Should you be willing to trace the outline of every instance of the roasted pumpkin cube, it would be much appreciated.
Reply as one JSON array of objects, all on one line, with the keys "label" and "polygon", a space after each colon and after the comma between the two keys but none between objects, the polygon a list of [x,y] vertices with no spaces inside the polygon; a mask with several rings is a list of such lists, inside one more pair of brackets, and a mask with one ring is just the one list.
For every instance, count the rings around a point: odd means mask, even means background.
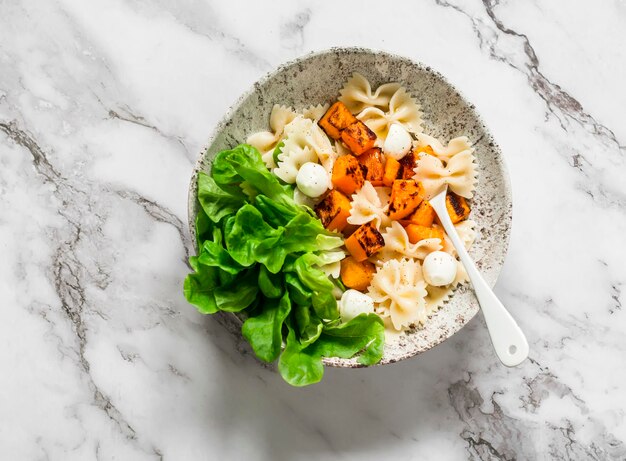
[{"label": "roasted pumpkin cube", "polygon": [[359,262],[349,255],[341,261],[340,276],[343,283],[346,287],[361,291],[365,291],[369,285],[377,268],[370,261],[363,261]]},{"label": "roasted pumpkin cube", "polygon": [[341,136],[341,131],[358,120],[356,118],[343,103],[339,101],[331,106],[320,120],[319,119],[318,125],[325,131],[327,135],[334,139],[339,139]]},{"label": "roasted pumpkin cube", "polygon": [[414,244],[421,240],[433,238],[438,238],[443,242],[444,237],[444,233],[442,228],[433,226],[429,227],[419,225],[415,224],[410,224],[405,227],[405,229],[410,242]]},{"label": "roasted pumpkin cube", "polygon": [[401,220],[413,212],[424,199],[424,190],[422,184],[411,179],[406,180],[396,180],[393,182],[389,204],[389,217],[393,220]]},{"label": "roasted pumpkin cube", "polygon": [[448,190],[446,197],[446,207],[449,215],[451,219],[454,224],[466,219],[469,215],[471,210],[469,205],[466,199]]},{"label": "roasted pumpkin cube", "polygon": [[415,175],[414,169],[417,165],[417,162],[419,158],[419,153],[415,150],[413,150],[408,153],[399,161],[402,166],[402,179],[410,179]]},{"label": "roasted pumpkin cube", "polygon": [[335,189],[329,191],[325,198],[314,208],[317,215],[322,222],[325,228],[332,230],[342,231],[347,225],[347,219],[350,215],[350,210],[351,206],[350,201],[347,197]]},{"label": "roasted pumpkin cube", "polygon": [[373,147],[376,140],[376,136],[362,121],[358,120],[346,127],[341,133],[341,139],[355,155],[360,155]]},{"label": "roasted pumpkin cube", "polygon": [[335,161],[332,172],[332,182],[335,188],[347,195],[353,194],[363,186],[364,182],[363,172],[357,158],[349,154],[340,157]]},{"label": "roasted pumpkin cube", "polygon": [[402,179],[402,166],[398,161],[391,157],[386,158],[384,173],[382,182],[384,186],[391,187],[393,183],[396,179]]},{"label": "roasted pumpkin cube", "polygon": [[384,156],[380,148],[374,147],[358,157],[358,161],[363,171],[364,179],[369,181],[376,186],[381,186],[384,173]]},{"label": "roasted pumpkin cube", "polygon": [[367,223],[360,226],[350,237],[346,239],[344,243],[347,249],[355,260],[359,262],[365,261],[369,257],[384,247],[384,240],[380,232],[370,223]]},{"label": "roasted pumpkin cube", "polygon": [[415,224],[427,227],[431,227],[433,223],[436,216],[436,213],[434,209],[427,200],[423,200],[416,209],[416,210],[405,218],[406,224]]}]

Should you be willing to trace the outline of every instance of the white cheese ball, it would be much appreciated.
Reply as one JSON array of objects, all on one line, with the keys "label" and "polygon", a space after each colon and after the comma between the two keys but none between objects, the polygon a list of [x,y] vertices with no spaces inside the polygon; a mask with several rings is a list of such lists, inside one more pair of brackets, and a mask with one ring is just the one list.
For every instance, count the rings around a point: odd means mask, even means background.
[{"label": "white cheese ball", "polygon": [[457,270],[457,263],[456,259],[446,252],[440,251],[434,251],[427,255],[423,263],[423,275],[425,280],[429,285],[437,287],[447,285],[453,282],[456,276]]},{"label": "white cheese ball", "polygon": [[330,186],[329,175],[322,165],[311,162],[306,162],[298,171],[296,178],[296,185],[301,192],[309,197],[314,198],[318,197],[324,193]]},{"label": "white cheese ball", "polygon": [[412,144],[412,139],[410,135],[404,127],[397,123],[391,125],[383,145],[383,152],[387,155],[397,160],[399,160],[409,152]]},{"label": "white cheese ball", "polygon": [[356,290],[352,289],[349,289],[344,292],[339,303],[339,309],[341,318],[343,322],[347,322],[358,316],[360,314],[365,313],[367,314],[374,313],[374,303],[371,297]]}]

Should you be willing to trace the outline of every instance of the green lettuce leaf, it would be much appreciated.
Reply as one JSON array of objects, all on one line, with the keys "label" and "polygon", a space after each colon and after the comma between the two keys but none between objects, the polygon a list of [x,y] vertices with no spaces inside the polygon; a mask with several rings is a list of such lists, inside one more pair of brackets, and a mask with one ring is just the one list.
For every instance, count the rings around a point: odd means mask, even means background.
[{"label": "green lettuce leaf", "polygon": [[221,243],[207,240],[202,246],[200,255],[198,258],[200,263],[207,266],[218,267],[224,271],[231,274],[237,274],[242,271],[244,267],[235,261]]},{"label": "green lettuce leaf", "polygon": [[308,346],[317,340],[321,334],[323,329],[323,323],[317,315],[312,314],[309,306],[297,305],[293,308],[295,321],[299,335],[301,344],[304,346]]},{"label": "green lettuce leaf", "polygon": [[224,217],[236,213],[245,202],[245,196],[239,188],[232,188],[226,190],[219,186],[210,176],[203,172],[198,173],[198,200],[207,216],[213,222],[217,223]]},{"label": "green lettuce leaf", "polygon": [[290,296],[294,302],[301,305],[311,306],[311,297],[313,296],[313,292],[303,285],[303,284],[295,273],[287,272],[285,274],[285,282]]},{"label": "green lettuce leaf", "polygon": [[285,348],[280,356],[278,364],[278,370],[285,381],[294,386],[300,387],[316,383],[322,379],[324,372],[324,368],[322,364],[321,358],[318,354],[308,352],[309,348],[304,345],[297,339],[295,331],[291,325],[287,322],[288,332]]},{"label": "green lettuce leaf", "polygon": [[270,273],[264,265],[261,265],[259,270],[258,283],[260,289],[264,296],[268,298],[278,298],[282,296],[284,291],[283,286],[283,278],[281,274],[274,274]]},{"label": "green lettuce leaf", "polygon": [[313,307],[320,318],[327,320],[332,320],[338,318],[339,314],[336,300],[333,294],[333,289],[334,285],[329,279],[323,271],[316,266],[319,261],[318,257],[311,253],[306,253],[298,258],[294,263],[294,267],[297,275],[304,286],[313,291],[312,302]]},{"label": "green lettuce leaf", "polygon": [[250,204],[242,206],[235,216],[228,218],[225,224],[226,247],[233,259],[243,266],[250,266],[256,262],[264,264],[270,272],[276,273],[281,269],[287,253],[283,247],[279,244],[284,232],[284,228],[275,229],[265,222],[260,211]]},{"label": "green lettuce leaf", "polygon": [[350,358],[363,351],[358,360],[363,365],[372,365],[378,362],[382,358],[384,342],[384,325],[382,320],[377,314],[361,314],[348,322],[334,326],[325,326],[318,340],[310,346],[310,354],[328,357]]},{"label": "green lettuce leaf", "polygon": [[184,282],[184,295],[188,302],[196,307],[201,313],[210,314],[216,313],[218,309],[214,293],[215,288],[219,283],[219,269],[215,267],[205,266],[199,263],[197,257],[190,257],[190,264],[194,270],[194,273],[188,274]]},{"label": "green lettuce leaf", "polygon": [[195,227],[196,240],[197,248],[201,249],[204,241],[211,238],[213,232],[213,228],[214,224],[209,218],[203,208],[200,205],[197,212]]},{"label": "green lettuce leaf", "polygon": [[[186,299],[204,313],[245,311],[247,318],[242,327],[242,333],[259,358],[268,362],[280,357],[278,367],[285,380],[296,387],[311,384],[323,379],[322,357],[348,358],[360,354],[358,361],[366,366],[377,363],[383,355],[384,329],[382,320],[377,315],[362,315],[341,325],[333,290],[342,285],[340,281],[331,281],[322,269],[343,257],[343,239],[340,234],[327,231],[310,208],[297,205],[293,199],[293,186],[285,184],[267,169],[257,149],[247,145],[240,145],[233,149],[220,152],[214,159],[210,175],[198,173],[198,200],[200,205],[196,219],[196,233],[199,255],[189,260],[193,272],[185,278],[184,291]],[[280,354],[283,340],[286,348]]]},{"label": "green lettuce leaf", "polygon": [[214,297],[218,310],[229,312],[239,312],[252,304],[255,300],[259,291],[258,282],[258,267],[253,267],[245,270],[242,275],[233,279],[229,283],[214,289]]},{"label": "green lettuce leaf", "polygon": [[250,344],[258,357],[267,362],[273,362],[279,355],[282,343],[282,330],[283,324],[291,309],[291,303],[288,295],[286,293],[279,299],[266,299],[261,306],[260,313],[253,317],[248,318],[244,323],[242,327],[242,333],[244,337]]},{"label": "green lettuce leaf", "polygon": [[255,148],[248,145],[242,144],[231,150],[220,152],[214,160],[212,168],[212,175],[216,182],[220,184],[228,184],[239,183],[245,181],[252,187],[256,189],[262,194],[273,199],[292,203],[293,190],[290,186],[281,184],[276,176],[268,170],[263,161],[260,152]]}]

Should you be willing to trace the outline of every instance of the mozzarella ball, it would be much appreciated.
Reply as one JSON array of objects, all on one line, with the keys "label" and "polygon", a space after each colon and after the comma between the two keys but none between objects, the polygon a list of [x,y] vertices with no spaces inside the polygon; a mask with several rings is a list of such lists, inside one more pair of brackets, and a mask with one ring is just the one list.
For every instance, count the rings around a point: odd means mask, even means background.
[{"label": "mozzarella ball", "polygon": [[358,316],[360,314],[365,313],[367,314],[374,313],[374,303],[371,297],[356,290],[352,289],[349,289],[344,292],[339,303],[339,309],[341,318],[343,322],[347,322]]},{"label": "mozzarella ball", "polygon": [[329,175],[322,165],[311,162],[306,162],[298,171],[296,178],[296,185],[301,192],[309,197],[316,198],[323,194],[330,187]]},{"label": "mozzarella ball", "polygon": [[383,152],[387,155],[397,160],[399,160],[409,152],[412,144],[412,139],[410,135],[404,127],[397,123],[391,125],[383,145]]},{"label": "mozzarella ball", "polygon": [[447,285],[453,282],[456,276],[457,270],[457,263],[456,259],[446,252],[440,251],[434,251],[427,255],[423,263],[423,275],[425,280],[429,285],[437,287]]}]

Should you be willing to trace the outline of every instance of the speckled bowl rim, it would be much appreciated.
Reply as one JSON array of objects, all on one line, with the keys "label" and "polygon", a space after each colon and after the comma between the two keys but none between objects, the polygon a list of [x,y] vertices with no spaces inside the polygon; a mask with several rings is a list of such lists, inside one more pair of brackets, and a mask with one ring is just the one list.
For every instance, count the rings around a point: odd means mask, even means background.
[{"label": "speckled bowl rim", "polygon": [[[496,275],[493,279],[492,288],[497,282],[508,250],[513,222],[513,205],[509,171],[505,159],[499,146],[474,105],[458,88],[449,82],[442,74],[431,67],[409,58],[384,50],[356,46],[354,47],[332,47],[327,49],[310,52],[283,63],[260,78],[232,104],[216,125],[208,139],[206,147],[200,154],[196,162],[190,182],[188,194],[188,224],[194,247],[198,251],[195,236],[195,217],[193,213],[198,172],[202,169],[202,163],[207,151],[240,107],[255,91],[259,87],[287,68],[314,57],[334,53],[342,53],[383,55],[396,60],[405,62],[423,71],[430,73],[439,79],[460,97],[470,108],[480,128],[484,133],[500,163],[502,186],[504,193],[502,197],[503,205],[507,212],[504,218],[508,219],[508,226],[502,237],[502,261],[496,269]],[[420,350],[409,350],[404,354],[391,359],[382,359],[376,366],[396,363],[418,355],[437,346],[453,336],[472,320],[479,311],[479,306],[476,298],[472,297],[470,301],[473,313],[463,317],[462,321],[453,323],[450,327],[447,336],[434,339],[429,343],[430,347]],[[323,365],[342,368],[360,368],[367,367],[351,359],[323,358]],[[221,312],[214,315],[226,317],[240,324],[243,322],[234,314]],[[454,292],[449,299],[453,300]],[[241,334],[231,329],[233,333]]]}]

